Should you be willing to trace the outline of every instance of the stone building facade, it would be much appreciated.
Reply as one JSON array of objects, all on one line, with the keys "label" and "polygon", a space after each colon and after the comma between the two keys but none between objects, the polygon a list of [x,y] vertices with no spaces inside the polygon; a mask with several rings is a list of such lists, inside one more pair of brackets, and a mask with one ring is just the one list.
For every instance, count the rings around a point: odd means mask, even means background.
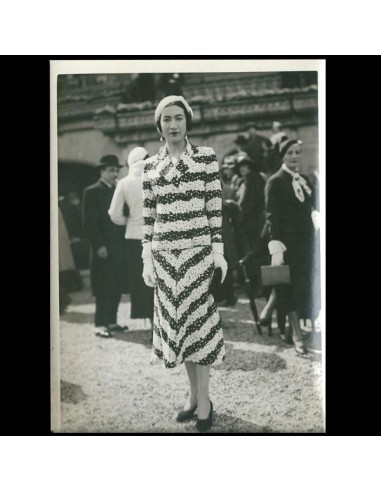
[{"label": "stone building facade", "polygon": [[302,171],[310,175],[318,166],[318,98],[316,72],[287,72],[241,73],[227,73],[143,74],[60,75],[58,81],[58,149],[59,193],[65,193],[71,189],[81,193],[84,187],[97,179],[97,174],[94,168],[101,156],[107,153],[116,154],[124,165],[131,149],[138,145],[145,146],[152,156],[162,144],[153,122],[154,109],[158,100],[171,93],[182,94],[190,103],[194,111],[193,131],[188,135],[192,142],[213,147],[221,163],[223,155],[233,147],[233,141],[248,121],[255,121],[261,135],[270,136],[273,121],[280,121],[288,135],[302,139],[304,143],[304,158]]}]

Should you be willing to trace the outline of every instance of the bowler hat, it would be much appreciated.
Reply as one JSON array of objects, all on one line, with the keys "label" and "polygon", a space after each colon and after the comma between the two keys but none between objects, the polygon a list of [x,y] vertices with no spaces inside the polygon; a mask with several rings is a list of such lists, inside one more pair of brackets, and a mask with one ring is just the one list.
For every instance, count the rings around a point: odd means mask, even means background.
[{"label": "bowler hat", "polygon": [[123,167],[123,166],[119,164],[119,160],[117,156],[113,154],[109,154],[102,156],[99,163],[97,167],[100,168],[104,168],[109,166],[116,167]]}]

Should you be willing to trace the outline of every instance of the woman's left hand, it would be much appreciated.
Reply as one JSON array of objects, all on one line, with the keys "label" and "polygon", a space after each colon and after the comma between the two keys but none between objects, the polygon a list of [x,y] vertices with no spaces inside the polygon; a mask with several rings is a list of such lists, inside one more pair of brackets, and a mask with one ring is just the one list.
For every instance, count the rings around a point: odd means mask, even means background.
[{"label": "woman's left hand", "polygon": [[224,281],[227,273],[228,266],[223,254],[217,253],[213,253],[213,257],[215,268],[221,268],[222,274],[221,285]]}]

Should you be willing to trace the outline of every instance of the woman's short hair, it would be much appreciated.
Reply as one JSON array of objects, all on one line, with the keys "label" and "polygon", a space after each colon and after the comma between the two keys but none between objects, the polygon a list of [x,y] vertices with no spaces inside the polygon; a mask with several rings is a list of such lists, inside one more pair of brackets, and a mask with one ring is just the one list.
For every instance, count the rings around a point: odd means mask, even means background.
[{"label": "woman's short hair", "polygon": [[[192,128],[192,117],[185,106],[181,101],[176,101],[168,104],[164,107],[177,106],[183,109],[186,120],[186,130],[191,132]],[[161,121],[160,122],[161,117],[161,113],[156,123],[158,128],[160,132],[162,132]]]}]

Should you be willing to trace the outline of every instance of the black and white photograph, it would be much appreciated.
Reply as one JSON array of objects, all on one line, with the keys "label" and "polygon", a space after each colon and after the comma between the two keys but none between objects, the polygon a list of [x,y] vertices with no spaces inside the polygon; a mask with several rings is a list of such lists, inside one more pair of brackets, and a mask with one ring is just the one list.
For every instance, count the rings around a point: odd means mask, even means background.
[{"label": "black and white photograph", "polygon": [[325,158],[325,60],[187,60],[50,61],[51,105],[51,284],[53,288],[51,330],[51,430],[58,434],[325,434]]}]

